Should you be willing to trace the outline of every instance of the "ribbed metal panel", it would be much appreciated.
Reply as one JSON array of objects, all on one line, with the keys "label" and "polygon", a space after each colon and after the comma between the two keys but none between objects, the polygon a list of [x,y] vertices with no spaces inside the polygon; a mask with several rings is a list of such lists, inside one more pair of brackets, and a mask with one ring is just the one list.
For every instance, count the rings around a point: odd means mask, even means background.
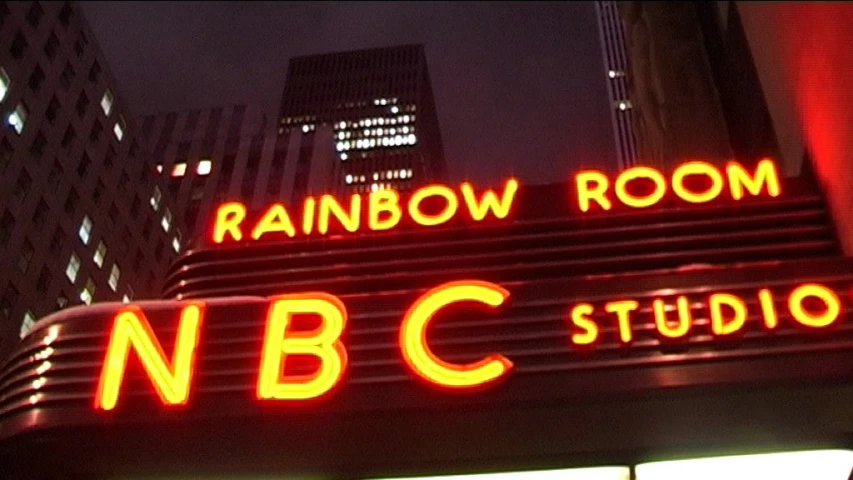
[{"label": "ribbed metal panel", "polygon": [[[198,248],[185,254],[171,269],[166,294],[171,300],[140,303],[167,353],[172,350],[181,299],[198,299],[206,304],[190,401],[185,408],[164,408],[137,361],[131,359],[116,411],[100,412],[92,408],[111,323],[119,304],[71,309],[41,320],[0,372],[0,439],[39,431],[56,432],[63,428],[115,428],[122,425],[207,426],[245,420],[245,436],[275,426],[285,429],[297,416],[326,414],[339,418],[397,415],[407,419],[428,411],[485,408],[499,419],[502,411],[524,411],[532,405],[573,405],[675,389],[796,384],[811,381],[843,382],[851,380],[853,261],[842,257],[820,197],[807,192],[781,199],[637,212],[550,216],[527,210],[510,221],[318,239],[259,242],[255,244]],[[350,316],[343,339],[350,360],[339,388],[319,400],[305,403],[259,402],[255,393],[269,295],[320,290],[340,296]],[[449,280],[492,280],[511,292],[506,304],[495,310],[465,304],[442,313],[428,334],[433,351],[449,361],[468,362],[499,351],[515,364],[507,379],[471,395],[441,391],[418,380],[404,365],[397,340],[404,312],[427,289]],[[794,287],[815,282],[835,290],[842,304],[842,316],[827,329],[804,329],[791,319],[784,299]],[[735,294],[746,301],[749,317],[743,331],[729,338],[714,338],[709,327],[707,297],[716,292]],[[688,296],[694,321],[687,339],[668,343],[656,333],[651,306],[656,297],[673,306],[678,295]],[[570,307],[584,301],[595,306],[601,341],[583,349],[571,343]],[[619,341],[615,316],[603,313],[603,303],[620,299],[637,299],[641,308],[632,314],[634,339],[627,347]],[[780,327],[768,332],[763,326],[756,292],[765,287],[774,292]],[[40,356],[50,346],[49,368]]]}]

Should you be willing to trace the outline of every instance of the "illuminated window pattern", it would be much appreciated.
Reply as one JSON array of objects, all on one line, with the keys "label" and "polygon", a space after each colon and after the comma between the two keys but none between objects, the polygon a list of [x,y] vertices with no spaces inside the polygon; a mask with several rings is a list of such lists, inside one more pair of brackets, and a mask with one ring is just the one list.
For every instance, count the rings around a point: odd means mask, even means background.
[{"label": "illuminated window pattern", "polygon": [[84,216],[80,227],[78,231],[78,235],[84,245],[88,245],[90,240],[93,226],[92,220],[88,216]]},{"label": "illuminated window pattern", "polygon": [[30,332],[35,324],[36,319],[31,311],[27,311],[24,315],[22,323],[20,328],[19,335],[22,339]]},{"label": "illuminated window pattern", "polygon": [[107,248],[104,242],[100,241],[97,247],[93,258],[94,262],[99,268],[102,267],[107,253]]},{"label": "illuminated window pattern", "polygon": [[108,281],[109,286],[113,291],[117,291],[119,281],[120,277],[120,267],[115,263],[112,267]]},{"label": "illuminated window pattern", "polygon": [[94,298],[95,290],[96,287],[92,278],[89,278],[80,294],[80,300],[89,305],[91,304]]},{"label": "illuminated window pattern", "polygon": [[[385,171],[377,172],[367,175],[357,175],[349,174],[345,175],[344,180],[347,185],[356,184],[362,184],[368,182],[375,182],[381,180],[407,180],[412,178],[412,169],[394,169]],[[387,188],[391,188],[391,184],[389,183]],[[384,187],[378,189],[385,189]]]},{"label": "illuminated window pattern", "polygon": [[[383,148],[408,147],[416,144],[418,139],[415,129],[416,116],[412,114],[400,114],[400,107],[393,105],[380,116],[373,116],[352,121],[341,121],[335,125],[336,150],[341,154],[341,160],[346,160],[347,151],[368,151]],[[375,99],[374,105],[384,105],[396,102],[396,99]]]}]

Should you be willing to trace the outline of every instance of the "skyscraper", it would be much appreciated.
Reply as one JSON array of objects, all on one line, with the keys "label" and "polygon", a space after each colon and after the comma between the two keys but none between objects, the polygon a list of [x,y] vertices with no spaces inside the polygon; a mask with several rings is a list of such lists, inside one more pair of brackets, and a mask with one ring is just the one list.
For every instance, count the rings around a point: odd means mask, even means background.
[{"label": "skyscraper", "polygon": [[159,179],[144,168],[146,152],[138,138],[136,126],[91,31],[78,8],[71,2],[3,2],[0,6],[0,110],[5,123],[0,130],[0,314],[0,357],[13,348],[19,335],[24,336],[37,318],[72,304],[150,297],[159,292],[164,273],[181,246],[180,222],[173,216],[173,207],[165,196]]},{"label": "skyscraper", "polygon": [[638,162],[637,149],[632,120],[632,104],[629,97],[628,62],[623,27],[615,1],[595,1],[596,17],[598,21],[601,45],[604,59],[606,80],[610,103],[611,120],[614,131],[618,165],[620,170],[633,166]]},{"label": "skyscraper", "polygon": [[[305,136],[296,163],[296,174],[292,196],[295,201],[310,191],[312,184],[321,184],[331,192],[366,192],[387,188],[402,190],[446,177],[446,165],[424,48],[419,44],[294,58],[290,62],[281,105],[279,122],[281,134],[297,132]],[[328,158],[316,158],[315,149],[326,150],[332,136]]]},{"label": "skyscraper", "polygon": [[202,110],[158,113],[140,118],[145,144],[153,153],[154,162],[149,170],[162,174],[175,201],[176,215],[184,219],[193,236],[205,235],[214,207],[228,200],[238,200],[256,208],[274,202],[300,204],[306,195],[354,193],[390,188],[402,191],[427,183],[446,179],[446,166],[423,46],[403,46],[296,58],[291,60],[281,103],[281,117],[278,123],[269,122],[260,107],[228,106]]},{"label": "skyscraper", "polygon": [[286,146],[277,145],[275,125],[269,122],[260,108],[242,105],[229,105],[208,109],[147,115],[140,119],[145,144],[153,153],[154,162],[148,169],[162,176],[175,203],[176,214],[184,220],[193,237],[202,235],[208,222],[210,213],[215,206],[226,201],[239,199],[247,203],[277,201],[283,184]]}]

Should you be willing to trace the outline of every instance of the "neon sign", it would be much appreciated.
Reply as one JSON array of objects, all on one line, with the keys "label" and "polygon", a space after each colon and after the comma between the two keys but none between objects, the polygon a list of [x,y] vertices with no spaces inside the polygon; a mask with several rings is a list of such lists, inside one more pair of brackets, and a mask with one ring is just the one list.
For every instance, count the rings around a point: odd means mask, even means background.
[{"label": "neon sign", "polygon": [[[672,306],[660,298],[647,299],[644,304],[634,299],[615,299],[602,305],[580,302],[571,305],[566,314],[567,349],[594,349],[604,329],[616,328],[621,342],[629,348],[633,338],[633,325],[644,306],[650,308],[655,330],[662,342],[685,342],[696,330],[715,339],[729,338],[743,331],[749,318],[749,308],[757,309],[763,331],[768,334],[780,326],[779,304],[788,313],[783,317],[805,331],[821,331],[839,323],[844,309],[838,294],[825,285],[806,283],[781,294],[766,288],[759,289],[755,295],[757,302],[725,292],[712,292],[702,295],[679,295]],[[324,293],[303,293],[269,298],[259,370],[255,379],[256,398],[261,401],[301,401],[327,395],[345,379],[347,366],[347,351],[341,337],[346,328],[348,315],[345,305],[338,297]],[[167,357],[145,314],[136,306],[123,307],[114,317],[95,399],[95,409],[113,410],[118,402],[129,356],[134,352],[163,405],[185,405],[189,400],[199,340],[203,340],[204,302],[194,301],[182,306],[171,361]],[[412,376],[434,387],[452,390],[468,390],[490,385],[511,374],[514,362],[499,352],[484,354],[480,360],[465,364],[454,363],[442,358],[431,349],[427,329],[441,311],[461,302],[477,302],[493,308],[501,306],[510,296],[510,292],[496,284],[473,279],[442,284],[423,293],[404,314],[399,331],[398,344],[401,360]],[[312,373],[296,375],[288,372],[289,356],[311,357],[316,360]],[[320,319],[318,326],[309,331],[300,331],[291,327],[294,315],[309,315]],[[696,324],[694,316],[697,311],[707,314],[711,323]]]},{"label": "neon sign", "polygon": [[[248,219],[247,207],[238,201],[221,204],[216,211],[211,239],[216,244],[273,238],[291,238],[310,235],[328,235],[334,228],[343,233],[392,230],[405,221],[423,227],[432,227],[446,224],[455,218],[481,222],[491,219],[506,220],[514,209],[519,182],[508,178],[501,189],[486,189],[478,193],[470,183],[462,183],[457,191],[447,185],[429,185],[416,190],[406,199],[391,190],[372,192],[365,198],[358,193],[341,202],[329,195],[306,198],[300,208],[290,208],[278,203],[270,206],[256,219]],[[627,208],[639,209],[657,206],[672,192],[672,196],[680,201],[692,204],[708,203],[727,196],[736,201],[763,195],[778,197],[781,191],[776,165],[771,160],[763,160],[751,171],[736,162],[730,162],[721,170],[709,163],[694,161],[681,164],[668,176],[650,167],[632,167],[611,178],[603,172],[587,170],[575,174],[572,207],[583,213],[596,210],[610,211],[616,203]],[[300,214],[296,223],[291,215]]]}]

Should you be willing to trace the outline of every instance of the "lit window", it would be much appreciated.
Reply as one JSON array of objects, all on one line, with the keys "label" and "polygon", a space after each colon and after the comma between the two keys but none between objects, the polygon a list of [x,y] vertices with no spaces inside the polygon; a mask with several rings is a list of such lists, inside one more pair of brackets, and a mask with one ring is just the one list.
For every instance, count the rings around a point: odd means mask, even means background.
[{"label": "lit window", "polygon": [[100,104],[105,116],[109,116],[111,112],[114,100],[113,95],[108,88],[103,96]]},{"label": "lit window", "polygon": [[76,282],[76,280],[81,264],[80,258],[76,254],[72,253],[68,264],[66,270],[66,275],[69,280],[72,284]]},{"label": "lit window", "polygon": [[162,173],[163,169],[163,166],[159,164],[158,163],[155,168],[158,173]]},{"label": "lit window", "polygon": [[341,153],[340,156],[341,160],[344,161],[348,159],[348,157],[347,153]]},{"label": "lit window", "polygon": [[353,180],[353,176],[348,174],[345,178],[345,180],[347,184],[351,184]]},{"label": "lit window", "polygon": [[199,175],[208,175],[212,169],[212,164],[210,159],[204,159],[199,162],[196,172]]},{"label": "lit window", "polygon": [[402,129],[401,128],[403,134],[408,134],[409,132],[409,127],[407,126],[403,126]]},{"label": "lit window", "polygon": [[182,163],[177,163],[173,165],[171,176],[174,177],[181,177],[185,175],[186,171],[186,166],[187,166],[185,162],[180,162]]},{"label": "lit window", "polygon": [[93,228],[92,220],[86,215],[84,218],[78,231],[78,235],[84,245],[88,245],[91,236],[92,226]]},{"label": "lit window", "polygon": [[124,294],[122,298],[122,302],[125,303],[129,303],[130,301],[130,297],[126,294]]},{"label": "lit window", "polygon": [[371,186],[371,190],[372,192],[376,192],[378,189],[378,184],[374,183]]},{"label": "lit window", "polygon": [[393,178],[395,179],[399,178],[400,175],[399,174],[400,172],[395,170],[394,172],[393,170]]},{"label": "lit window", "polygon": [[387,175],[384,177],[389,179],[392,178],[393,173],[390,169],[389,171],[387,171],[385,175]]},{"label": "lit window", "polygon": [[399,112],[399,108],[396,106],[392,106],[391,109],[391,113],[396,114]]},{"label": "lit window", "polygon": [[364,122],[364,125],[368,127],[370,127],[372,122],[371,121],[370,119],[366,119]]},{"label": "lit window", "polygon": [[379,175],[378,173],[374,173],[373,175],[373,179],[374,181],[379,179]]},{"label": "lit window", "polygon": [[165,232],[169,232],[169,231],[171,224],[172,219],[172,215],[169,209],[167,207],[164,212],[164,214],[161,221],[161,225],[163,229]]},{"label": "lit window", "polygon": [[632,106],[630,101],[619,101],[618,106],[619,110],[624,111],[628,109]]},{"label": "lit window", "polygon": [[365,177],[363,174],[361,177],[360,175],[360,180],[358,181],[362,182],[365,182]]},{"label": "lit window", "polygon": [[10,80],[4,68],[0,68],[0,102],[4,101],[7,95],[10,85]]},{"label": "lit window", "polygon": [[[374,479],[378,480],[629,480],[631,476],[630,468],[626,466],[604,466],[602,467],[574,468],[569,469],[521,471],[490,473],[466,474],[439,476]],[[698,477],[689,477],[694,480]]]},{"label": "lit window", "polygon": [[21,339],[23,339],[32,329],[35,323],[35,317],[31,311],[27,311],[24,315],[22,324],[21,325],[19,333]]},{"label": "lit window", "polygon": [[308,133],[310,129],[311,128],[307,125],[303,125],[302,128],[303,133]]},{"label": "lit window", "polygon": [[108,281],[109,286],[113,291],[117,291],[117,289],[120,277],[120,270],[117,264],[114,264],[111,269],[110,275]]},{"label": "lit window", "polygon": [[414,134],[409,134],[408,137],[409,144],[415,144],[417,140],[416,135]]},{"label": "lit window", "polygon": [[107,248],[103,241],[100,241],[96,249],[93,259],[95,263],[99,268],[102,267],[107,253]]},{"label": "lit window", "polygon": [[114,126],[114,133],[118,141],[122,140],[125,128],[125,123],[123,118],[119,117]]},{"label": "lit window", "polygon": [[23,103],[19,103],[13,112],[9,115],[8,120],[8,124],[12,126],[19,135],[24,127],[28,114],[27,110]]},{"label": "lit window", "polygon": [[80,294],[80,300],[89,305],[92,303],[94,297],[95,289],[95,285],[92,279],[89,278]]},{"label": "lit window", "polygon": [[732,480],[749,480],[757,478],[770,478],[778,480],[791,480],[807,478],[818,480],[831,479],[847,479],[853,467],[853,452],[846,450],[813,450],[777,453],[742,455],[656,462],[638,465],[635,472],[637,480],[711,479],[725,478]]},{"label": "lit window", "polygon": [[347,125],[345,121],[341,121],[339,124],[339,128],[344,129]]},{"label": "lit window", "polygon": [[376,121],[377,124],[380,125],[384,125],[385,123],[385,122],[384,118],[378,118]]},{"label": "lit window", "polygon": [[615,78],[616,76],[616,71],[612,70],[609,70],[608,74],[610,78]]},{"label": "lit window", "polygon": [[409,115],[404,115],[402,118],[402,122],[404,123],[408,123],[410,118]]},{"label": "lit window", "polygon": [[150,204],[153,210],[158,211],[162,197],[161,191],[160,191],[159,187],[155,186],[152,196],[150,199]]}]

